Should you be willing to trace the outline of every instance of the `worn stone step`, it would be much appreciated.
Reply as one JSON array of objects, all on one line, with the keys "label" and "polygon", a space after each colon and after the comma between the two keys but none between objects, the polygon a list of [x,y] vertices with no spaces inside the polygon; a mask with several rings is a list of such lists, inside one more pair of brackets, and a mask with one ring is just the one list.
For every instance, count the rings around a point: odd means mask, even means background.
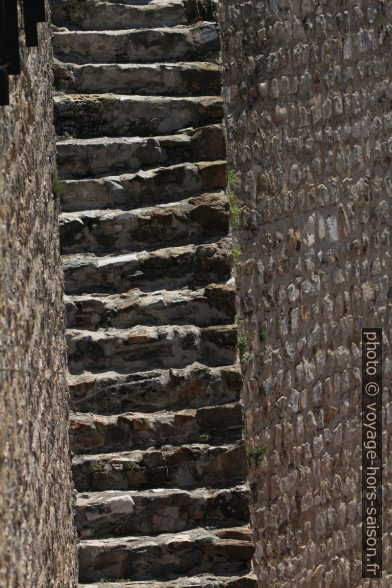
[{"label": "worn stone step", "polygon": [[106,454],[75,456],[72,468],[74,482],[78,491],[123,490],[130,490],[152,488],[183,488],[192,489],[200,486],[218,488],[241,483],[246,479],[247,471],[247,463],[244,443],[212,446],[202,444],[173,447]]},{"label": "worn stone step", "polygon": [[147,412],[169,410],[181,410],[187,408],[199,408],[205,406],[232,403],[239,400],[242,382],[239,365],[210,368],[199,363],[195,363],[183,369],[155,370],[132,374],[120,374],[113,372],[98,374],[85,373],[75,376],[70,376],[69,383],[71,406],[75,411],[92,412],[99,414],[118,414],[126,412],[139,411]]},{"label": "worn stone step", "polygon": [[[187,580],[178,577],[185,574],[196,575],[214,573],[224,581],[235,581],[238,574],[247,575],[249,571],[251,558],[254,550],[250,531],[247,526],[233,529],[206,530],[201,528],[175,534],[163,534],[153,537],[132,537],[82,540],[79,545],[80,577],[81,581],[90,582],[107,579],[111,580],[131,578],[136,581],[130,585],[136,587],[140,581],[146,580],[140,585],[154,587],[156,580],[166,578],[162,583],[158,583],[159,588],[198,586],[204,588],[216,588],[219,584],[200,583],[199,579],[194,581],[199,583],[181,584]],[[221,586],[244,588],[257,586],[257,584],[238,584],[222,583]],[[234,578],[228,579],[232,574]]]},{"label": "worn stone step", "polygon": [[213,162],[183,163],[129,174],[92,179],[67,180],[62,183],[62,211],[67,212],[76,212],[110,208],[115,208],[127,210],[175,202],[193,195],[200,195],[203,191],[210,192],[224,188],[226,184],[226,165],[224,161],[215,161]]},{"label": "worn stone step", "polygon": [[81,138],[141,136],[153,136],[177,132],[188,127],[199,127],[221,122],[223,116],[222,99],[218,97],[180,97],[133,96],[106,94],[74,94],[54,97],[54,104],[55,122],[57,133],[60,137],[68,136]]},{"label": "worn stone step", "polygon": [[[78,584],[79,588],[197,588],[257,588],[257,578],[254,574],[250,574],[239,576],[235,574],[228,576],[223,575],[201,574],[189,577],[180,577],[174,580],[162,581],[151,580],[145,581],[135,581],[137,582],[123,580],[119,583],[105,580],[103,583],[85,584]],[[226,569],[225,574],[230,570]]]},{"label": "worn stone step", "polygon": [[194,326],[182,326],[164,325],[162,326],[139,326],[128,329],[109,329],[96,331],[78,330],[68,330],[66,335],[68,350],[68,366],[71,373],[81,373],[87,370],[98,372],[110,369],[126,373],[142,371],[148,365],[150,369],[182,368],[198,360],[210,366],[229,365],[235,363],[236,355],[237,330],[234,325],[224,325],[201,328]]},{"label": "worn stone step", "polygon": [[245,484],[228,488],[218,489],[197,488],[193,490],[175,489],[159,489],[132,491],[107,491],[78,494],[75,507],[75,524],[81,538],[100,538],[114,536],[145,535],[155,535],[163,533],[176,533],[198,527],[231,527],[247,523],[249,519],[248,487]]},{"label": "worn stone step", "polygon": [[165,324],[180,325],[186,325],[190,323],[200,327],[232,323],[235,315],[235,291],[233,285],[223,284],[213,284],[201,289],[195,290],[186,289],[170,291],[160,291],[149,294],[136,289],[120,295],[81,295],[69,296],[65,298],[68,328],[96,330],[100,328],[129,328],[139,325],[145,325],[156,326]]},{"label": "worn stone step", "polygon": [[98,94],[107,92],[123,94],[173,96],[204,96],[221,95],[221,68],[219,64],[208,62],[136,64],[89,64],[79,65],[59,62],[55,59],[54,72],[56,90],[74,93],[83,93]]},{"label": "worn stone step", "polygon": [[160,2],[152,2],[137,6],[125,1],[117,2],[110,1],[98,2],[94,0],[63,0],[52,3],[52,20],[57,26],[75,29],[99,31],[120,29],[124,28],[124,24],[137,28],[172,26],[189,23],[191,19],[191,12],[186,10],[184,2],[175,0]]},{"label": "worn stone step", "polygon": [[171,290],[185,287],[196,288],[212,283],[230,280],[231,262],[231,238],[225,238],[216,243],[167,248],[151,252],[140,252],[121,255],[111,255],[99,257],[93,254],[79,254],[63,256],[63,264],[65,280],[65,290],[67,294],[108,292],[113,293],[125,292],[133,288],[139,288],[145,291],[156,291],[162,289]]},{"label": "worn stone step", "polygon": [[229,208],[227,198],[222,194],[205,194],[176,203],[160,205],[131,211],[113,210],[94,210],[70,213],[62,213],[59,220],[60,228],[61,251],[63,254],[84,252],[107,253],[118,251],[138,251],[155,249],[167,246],[181,245],[216,240],[226,235],[229,227]]},{"label": "worn stone step", "polygon": [[123,451],[168,445],[180,445],[196,443],[208,443],[214,445],[231,442],[240,439],[243,424],[242,409],[241,405],[237,402],[223,405],[181,410],[176,412],[132,413],[124,413],[120,415],[106,416],[89,413],[72,413],[70,421],[70,435],[72,450],[76,453],[89,453]]},{"label": "worn stone step", "polygon": [[[180,134],[158,137],[141,138],[137,137],[78,139],[68,139],[57,142],[57,166],[59,175],[63,179],[83,178],[135,172],[145,168],[164,165],[169,166],[186,162],[225,160],[225,144],[222,126],[217,124],[195,129],[190,129]],[[63,210],[81,210],[76,202],[71,199],[63,198]],[[146,176],[139,174],[140,182]],[[160,181],[160,189],[165,188]],[[116,194],[112,192],[112,198]],[[146,191],[145,197],[149,196]],[[65,184],[64,189],[68,190]],[[107,202],[107,206],[112,204]]]},{"label": "worn stone step", "polygon": [[[152,28],[94,31],[74,31],[62,30],[53,33],[53,48],[56,59],[63,62],[79,64],[98,63],[152,63],[157,62],[200,61],[216,58],[220,44],[219,39],[218,24],[211,22],[203,22],[188,26],[180,26],[164,28]],[[124,22],[125,28],[128,23]]]}]

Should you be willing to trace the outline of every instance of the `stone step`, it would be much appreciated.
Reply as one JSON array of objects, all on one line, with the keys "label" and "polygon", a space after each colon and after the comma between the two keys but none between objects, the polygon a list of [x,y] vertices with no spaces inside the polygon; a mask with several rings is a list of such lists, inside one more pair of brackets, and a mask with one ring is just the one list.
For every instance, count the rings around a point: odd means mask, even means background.
[{"label": "stone step", "polygon": [[232,323],[235,315],[235,291],[233,286],[226,284],[214,284],[201,289],[195,290],[186,289],[170,291],[160,291],[149,294],[136,289],[120,295],[97,296],[87,295],[68,296],[65,298],[67,317],[67,324],[69,328],[94,330],[105,328],[129,328],[139,325],[146,325],[155,326],[167,324],[178,325],[187,325],[191,322],[195,325],[201,327]]},{"label": "stone step", "polygon": [[135,28],[172,27],[178,25],[184,25],[192,23],[196,19],[214,20],[213,4],[203,6],[204,10],[197,10],[197,2],[186,2],[173,0],[162,2],[154,1],[150,2],[146,0],[133,2],[122,0],[116,2],[112,0],[100,2],[93,0],[65,0],[52,3],[52,20],[57,26],[72,29],[76,29],[96,31],[123,29],[125,25]]},{"label": "stone step", "polygon": [[169,410],[181,410],[187,408],[198,408],[206,406],[232,403],[239,400],[242,381],[238,365],[212,368],[196,363],[181,369],[157,370],[131,374],[120,374],[113,372],[98,374],[85,373],[77,376],[70,376],[69,383],[71,406],[75,411],[92,412],[99,414],[120,414],[126,412],[141,411],[145,412]]},{"label": "stone step", "polygon": [[213,162],[183,163],[166,167],[162,167],[135,173],[92,179],[67,180],[62,183],[62,196],[61,200],[63,212],[76,212],[112,208],[130,210],[171,203],[205,192],[220,190],[226,186],[226,165],[224,161],[217,161]]},{"label": "stone step", "polygon": [[81,538],[101,538],[115,536],[157,535],[163,533],[176,533],[198,527],[231,527],[246,524],[249,520],[248,487],[244,484],[235,487],[220,489],[197,488],[193,490],[175,489],[160,489],[129,491],[107,491],[84,493],[77,496],[75,508],[75,521],[77,530]]},{"label": "stone step", "polygon": [[227,234],[229,226],[229,207],[227,199],[223,194],[204,194],[176,203],[144,208],[133,211],[111,210],[91,210],[82,212],[64,213],[60,215],[60,230],[61,250],[62,254],[89,252],[100,254],[114,252],[150,250],[170,246],[201,243],[222,238]]},{"label": "stone step", "polygon": [[[149,580],[147,581],[135,581],[137,582],[123,580],[119,583],[115,582],[107,581],[100,583],[78,584],[79,588],[257,588],[257,578],[254,574],[250,574],[239,576],[233,574],[229,576],[206,574],[197,574],[199,575],[188,577],[181,577],[174,580],[162,581]],[[227,568],[224,573],[228,573]]]},{"label": "stone step", "polygon": [[89,413],[72,413],[70,421],[70,435],[72,450],[76,453],[87,453],[94,454],[98,452],[128,451],[141,448],[160,447],[167,445],[180,445],[196,443],[208,443],[214,445],[233,442],[240,439],[243,425],[242,406],[237,402],[229,404],[190,409],[175,412],[133,413],[109,416],[100,415]]},{"label": "stone step", "polygon": [[117,453],[76,456],[73,461],[72,471],[74,482],[78,491],[121,490],[131,490],[153,488],[173,488],[192,489],[198,487],[225,487],[242,483],[247,474],[247,463],[244,443],[217,446],[211,446],[203,444],[193,445],[183,445],[179,447],[166,447],[162,449],[150,449],[146,451],[139,451]]},{"label": "stone step", "polygon": [[[235,575],[248,575],[253,549],[250,530],[246,527],[232,529],[208,530],[199,528],[176,534],[164,534],[153,537],[130,537],[94,540],[82,540],[79,545],[79,556],[81,581],[90,582],[109,579],[113,581],[132,577],[136,581],[129,584],[134,587],[143,586],[168,588],[171,586],[181,588],[196,586],[203,588],[215,588],[222,586],[233,588],[254,588],[258,584],[250,583],[230,584],[231,581],[237,581]],[[186,574],[208,574],[212,572],[217,575],[223,584],[203,583],[204,577],[185,583],[186,579],[177,577]],[[166,578],[166,581],[155,583],[158,578]],[[113,584],[118,588],[121,584]]]},{"label": "stone step", "polygon": [[223,117],[222,99],[218,97],[178,97],[134,96],[107,94],[74,94],[54,97],[54,107],[56,131],[59,136],[64,138],[69,137],[88,138],[101,137],[152,136],[175,133],[188,127],[199,127],[221,122]]},{"label": "stone step", "polygon": [[[188,26],[179,26],[167,28],[151,28],[96,31],[75,31],[61,30],[53,33],[53,47],[55,58],[62,62],[79,64],[100,63],[104,64],[113,63],[150,63],[161,62],[198,61],[216,59],[220,44],[219,39],[218,24],[211,22],[203,22]],[[129,24],[125,21],[123,27]]]},{"label": "stone step", "polygon": [[171,290],[185,287],[196,288],[212,283],[230,280],[231,262],[231,238],[225,238],[216,243],[167,248],[151,252],[140,252],[121,255],[111,255],[99,257],[92,254],[80,254],[63,256],[63,263],[65,282],[65,290],[67,294],[92,293],[116,293],[125,292],[133,288],[139,288],[144,291]]},{"label": "stone step", "polygon": [[89,64],[79,65],[60,62],[56,59],[54,68],[55,84],[56,90],[74,93],[83,93],[98,94],[107,92],[123,94],[173,96],[204,96],[221,95],[221,69],[218,64],[209,62],[134,64]]},{"label": "stone step", "polygon": [[139,326],[128,329],[109,329],[96,331],[78,330],[68,330],[66,335],[68,350],[68,365],[70,373],[79,374],[87,370],[100,372],[111,369],[125,373],[140,372],[148,365],[150,369],[182,368],[196,361],[200,361],[211,366],[229,365],[235,363],[236,355],[237,329],[232,325],[224,325],[201,328],[194,326],[182,326],[165,325],[161,326]]},{"label": "stone step", "polygon": [[[97,177],[112,174],[135,172],[147,167],[155,167],[161,165],[169,166],[186,162],[225,160],[225,144],[222,126],[217,124],[197,129],[191,129],[181,134],[158,137],[142,138],[105,138],[83,139],[69,139],[57,142],[57,166],[59,175],[62,179],[85,178],[93,176]],[[63,199],[63,209],[78,210],[78,203]],[[145,174],[139,174],[140,182],[144,179]],[[165,187],[159,182],[161,190]],[[68,190],[65,184],[64,189]]]}]

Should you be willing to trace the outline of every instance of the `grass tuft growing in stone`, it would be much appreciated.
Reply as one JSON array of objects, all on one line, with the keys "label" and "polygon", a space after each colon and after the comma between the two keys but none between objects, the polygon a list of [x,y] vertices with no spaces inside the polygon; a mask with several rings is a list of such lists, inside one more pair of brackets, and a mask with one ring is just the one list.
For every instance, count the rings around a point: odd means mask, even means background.
[{"label": "grass tuft growing in stone", "polygon": [[228,167],[227,174],[227,188],[228,186],[227,194],[229,202],[230,210],[230,217],[231,225],[233,229],[240,229],[240,208],[238,205],[238,201],[236,193],[235,195],[235,190],[240,184],[239,180],[232,169]]},{"label": "grass tuft growing in stone", "polygon": [[230,189],[234,189],[240,185],[240,181],[232,168],[228,168],[227,173],[227,184]]},{"label": "grass tuft growing in stone", "polygon": [[247,338],[245,334],[240,334],[238,338],[238,345],[239,349],[240,361],[242,362],[248,350],[248,342]]},{"label": "grass tuft growing in stone", "polygon": [[240,360],[241,364],[249,348],[248,341],[247,337],[244,331],[244,329],[243,320],[239,319],[238,319],[236,325],[237,323],[238,337],[238,347]]},{"label": "grass tuft growing in stone", "polygon": [[262,342],[266,342],[268,339],[268,335],[267,331],[263,330],[260,330],[259,335],[260,341]]},{"label": "grass tuft growing in stone", "polygon": [[233,229],[239,229],[240,227],[240,208],[238,207],[236,195],[232,192],[229,192],[228,195],[229,204],[230,208],[230,217],[231,225]]},{"label": "grass tuft growing in stone", "polygon": [[260,444],[260,445],[251,446],[247,446],[246,449],[247,458],[255,460],[256,465],[258,466],[264,458],[267,452],[267,447],[263,446],[265,445]]},{"label": "grass tuft growing in stone", "polygon": [[91,472],[94,473],[100,473],[104,470],[104,466],[103,464],[98,462],[99,463],[95,463],[91,468]]},{"label": "grass tuft growing in stone", "polygon": [[237,245],[232,248],[232,261],[234,266],[237,264],[239,256],[241,255],[241,250],[239,246]]}]

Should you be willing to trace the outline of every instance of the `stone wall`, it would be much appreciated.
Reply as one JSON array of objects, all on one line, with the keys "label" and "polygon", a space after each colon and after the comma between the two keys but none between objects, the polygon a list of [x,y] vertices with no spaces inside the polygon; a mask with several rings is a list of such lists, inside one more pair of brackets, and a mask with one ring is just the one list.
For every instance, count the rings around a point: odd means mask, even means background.
[{"label": "stone wall", "polygon": [[52,178],[54,163],[54,136],[52,124],[51,69],[51,41],[48,23],[39,26],[39,49],[22,50],[23,74],[11,79],[11,105],[0,109],[0,586],[4,588],[64,588],[75,586],[76,563],[71,509],[72,495],[70,480],[67,423],[67,393],[65,377],[64,326],[57,221],[58,207],[52,196]]},{"label": "stone wall", "polygon": [[384,328],[384,442],[384,569],[389,577],[376,586],[390,586],[392,570],[391,549],[391,420],[390,384],[391,292],[388,280],[392,272],[390,246],[392,176],[391,51],[392,5],[391,1],[221,0],[220,7],[228,153],[232,172],[230,176],[233,218],[239,217],[239,229],[234,231],[240,343],[243,369],[247,445],[252,456],[250,476],[252,520],[256,544],[255,565],[261,586],[298,587],[349,587],[370,585],[361,578],[361,436],[360,347],[362,326]]}]

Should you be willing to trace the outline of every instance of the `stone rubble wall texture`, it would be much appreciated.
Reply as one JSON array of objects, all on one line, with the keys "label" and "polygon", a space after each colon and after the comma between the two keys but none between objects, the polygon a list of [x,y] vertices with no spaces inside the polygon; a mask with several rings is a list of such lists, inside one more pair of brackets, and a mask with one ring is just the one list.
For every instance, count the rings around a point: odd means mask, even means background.
[{"label": "stone rubble wall texture", "polygon": [[65,374],[64,322],[62,296],[63,289],[58,240],[58,211],[52,196],[52,176],[54,164],[54,135],[52,123],[51,70],[51,39],[48,23],[39,25],[39,49],[22,49],[23,72],[19,77],[11,77],[11,105],[0,109],[0,442],[0,587],[5,588],[66,588],[75,586],[76,561],[74,532],[71,513],[72,497],[70,477],[67,423],[67,392]]},{"label": "stone rubble wall texture", "polygon": [[[236,244],[239,324],[242,336],[247,445],[266,445],[268,453],[258,468],[255,462],[250,474],[252,520],[256,544],[255,564],[260,586],[315,587],[390,586],[392,582],[391,535],[391,373],[390,352],[391,329],[390,248],[392,175],[391,51],[392,7],[391,1],[261,0],[242,1],[222,0],[220,8],[228,157],[241,185],[234,187],[240,207],[241,228],[235,232]],[[384,580],[373,582],[361,579],[361,419],[361,327],[382,327],[384,339]]]}]

